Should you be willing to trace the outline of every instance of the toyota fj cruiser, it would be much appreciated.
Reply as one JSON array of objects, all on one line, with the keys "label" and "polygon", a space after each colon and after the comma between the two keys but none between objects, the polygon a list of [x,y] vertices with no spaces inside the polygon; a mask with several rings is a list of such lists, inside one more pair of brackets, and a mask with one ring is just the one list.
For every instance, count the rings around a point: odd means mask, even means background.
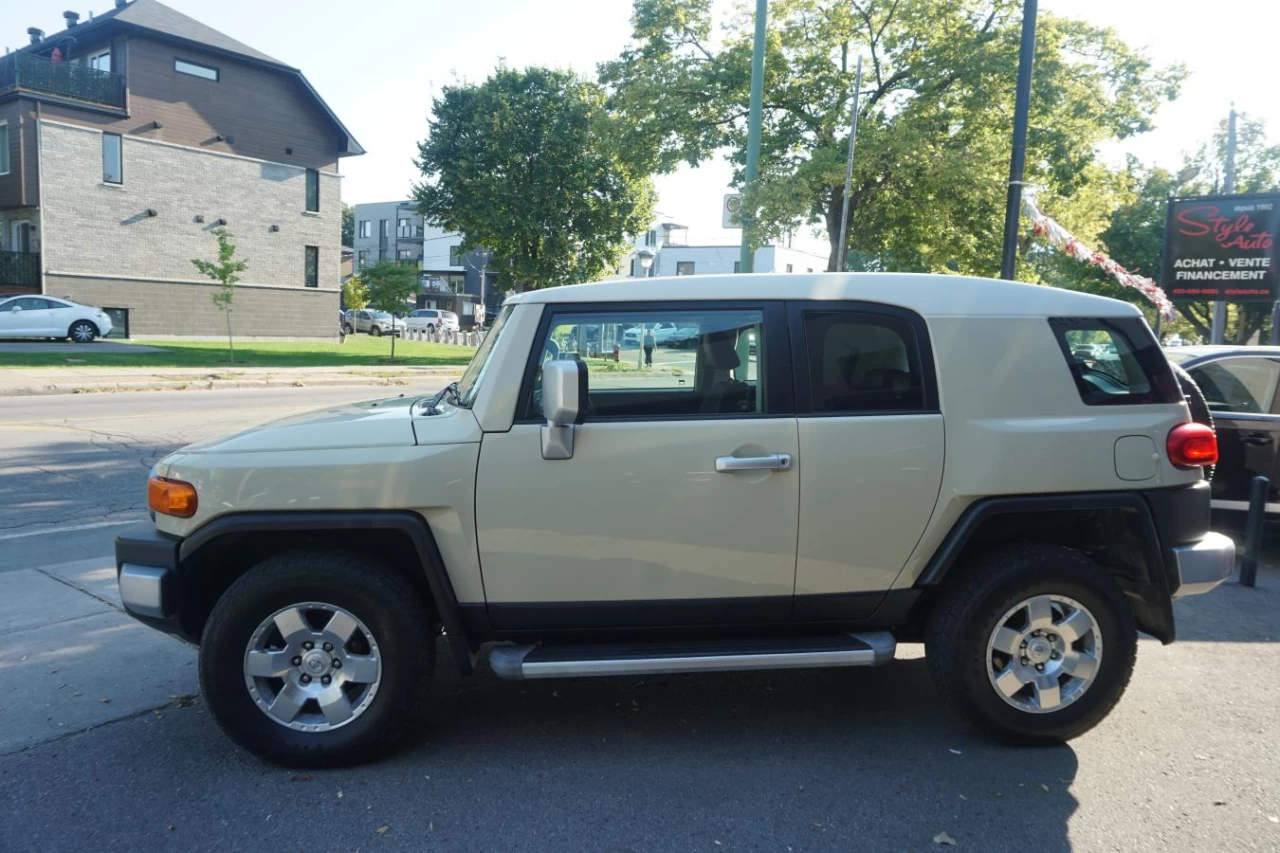
[{"label": "toyota fj cruiser", "polygon": [[[365,758],[391,745],[427,701],[438,646],[465,675],[485,644],[492,672],[507,679],[889,664],[898,641],[923,641],[938,688],[978,725],[1015,743],[1059,742],[1097,725],[1125,691],[1135,659],[1137,631],[1174,641],[1173,599],[1208,591],[1229,575],[1235,553],[1230,539],[1210,531],[1207,467],[1217,459],[1214,432],[1193,420],[1174,374],[1137,309],[1125,303],[1051,288],[947,275],[718,276],[576,285],[510,297],[461,380],[435,396],[382,400],[300,415],[177,451],[156,465],[147,487],[154,523],[119,537],[116,547],[121,597],[136,618],[200,645],[200,677],[208,708],[233,740],[270,760],[328,764]],[[620,346],[629,329],[678,328],[690,342],[644,353]]]}]

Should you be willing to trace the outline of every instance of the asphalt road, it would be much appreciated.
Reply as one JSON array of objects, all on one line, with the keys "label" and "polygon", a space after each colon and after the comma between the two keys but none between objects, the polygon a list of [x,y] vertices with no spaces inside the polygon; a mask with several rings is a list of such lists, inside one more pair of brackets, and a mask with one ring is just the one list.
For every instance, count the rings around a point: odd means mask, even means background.
[{"label": "asphalt road", "polygon": [[[685,851],[938,851],[943,832],[963,851],[1280,851],[1280,679],[1280,572],[1265,569],[1258,590],[1228,584],[1210,595],[1177,603],[1180,642],[1167,648],[1144,638],[1133,682],[1117,710],[1097,729],[1065,747],[1031,750],[1002,747],[977,734],[942,707],[915,645],[900,648],[898,661],[886,668],[508,683],[482,672],[464,681],[442,664],[434,685],[437,702],[412,740],[390,759],[354,769],[298,772],[263,765],[223,738],[198,699],[49,740],[0,758],[0,850],[218,850]],[[145,469],[172,446],[294,409],[368,396],[351,390],[196,392],[0,401],[0,500],[8,527],[0,544],[4,567],[19,569],[109,553],[110,528],[50,533],[53,527],[138,517]],[[122,665],[105,697],[121,704],[149,673]],[[157,674],[194,689],[189,654],[178,662],[170,653]],[[97,660],[111,660],[111,636],[95,639]],[[4,676],[11,635],[0,636],[0,683]]]}]

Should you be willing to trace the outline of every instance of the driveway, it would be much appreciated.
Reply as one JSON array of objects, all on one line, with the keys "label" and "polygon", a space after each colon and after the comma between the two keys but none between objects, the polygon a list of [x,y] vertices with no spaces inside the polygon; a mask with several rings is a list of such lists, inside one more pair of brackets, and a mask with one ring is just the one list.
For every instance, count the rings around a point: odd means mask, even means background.
[{"label": "driveway", "polygon": [[106,340],[100,340],[87,344],[78,344],[65,341],[32,340],[28,339],[8,339],[0,338],[0,353],[42,353],[49,352],[68,355],[94,353],[162,353],[167,351],[157,347]]}]

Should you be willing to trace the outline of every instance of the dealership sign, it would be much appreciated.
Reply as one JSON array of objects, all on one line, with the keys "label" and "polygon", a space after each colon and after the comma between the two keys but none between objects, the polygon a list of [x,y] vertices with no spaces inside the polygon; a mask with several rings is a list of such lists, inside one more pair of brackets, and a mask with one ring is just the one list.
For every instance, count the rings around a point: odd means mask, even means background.
[{"label": "dealership sign", "polygon": [[1181,301],[1204,300],[1238,302],[1270,302],[1280,299],[1280,255],[1275,238],[1280,229],[1280,194],[1220,196],[1169,200],[1162,284],[1170,299]]}]

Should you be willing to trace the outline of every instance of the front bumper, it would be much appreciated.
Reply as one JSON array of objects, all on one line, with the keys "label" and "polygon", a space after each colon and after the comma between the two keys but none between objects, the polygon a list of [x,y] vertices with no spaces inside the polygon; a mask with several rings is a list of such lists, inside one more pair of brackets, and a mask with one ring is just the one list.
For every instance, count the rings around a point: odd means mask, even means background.
[{"label": "front bumper", "polygon": [[151,523],[147,522],[130,528],[117,537],[115,545],[119,591],[124,608],[128,613],[151,627],[194,641],[183,628],[179,618],[178,551],[181,540],[157,531]]},{"label": "front bumper", "polygon": [[1214,532],[1207,532],[1199,541],[1172,548],[1172,576],[1173,588],[1171,592],[1174,599],[1209,592],[1231,576],[1235,562],[1235,544],[1228,536]]}]

